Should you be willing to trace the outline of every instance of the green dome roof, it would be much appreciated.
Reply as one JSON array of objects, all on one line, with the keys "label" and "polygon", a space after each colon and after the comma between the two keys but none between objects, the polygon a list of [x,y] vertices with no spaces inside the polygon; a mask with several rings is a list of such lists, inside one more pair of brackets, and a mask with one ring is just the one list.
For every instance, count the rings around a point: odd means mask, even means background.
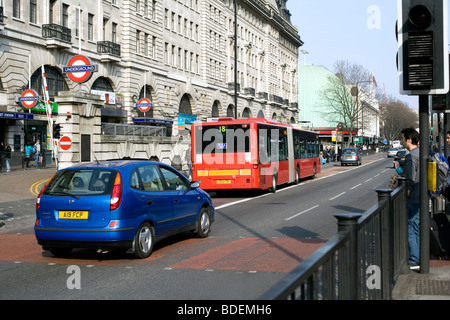
[{"label": "green dome roof", "polygon": [[340,120],[340,119],[333,120],[323,116],[332,108],[327,107],[325,100],[321,96],[323,91],[329,86],[328,79],[331,76],[335,77],[335,75],[327,69],[321,66],[309,65],[299,65],[299,110],[299,121],[311,121],[313,126],[318,128],[323,127],[335,127]]}]

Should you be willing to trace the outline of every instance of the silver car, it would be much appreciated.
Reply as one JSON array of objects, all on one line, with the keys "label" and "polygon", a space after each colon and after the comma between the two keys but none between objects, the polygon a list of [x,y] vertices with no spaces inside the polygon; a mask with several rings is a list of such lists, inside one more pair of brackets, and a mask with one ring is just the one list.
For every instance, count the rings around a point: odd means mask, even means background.
[{"label": "silver car", "polygon": [[362,161],[361,155],[358,148],[345,148],[342,150],[341,159],[341,166],[348,164],[361,165]]}]

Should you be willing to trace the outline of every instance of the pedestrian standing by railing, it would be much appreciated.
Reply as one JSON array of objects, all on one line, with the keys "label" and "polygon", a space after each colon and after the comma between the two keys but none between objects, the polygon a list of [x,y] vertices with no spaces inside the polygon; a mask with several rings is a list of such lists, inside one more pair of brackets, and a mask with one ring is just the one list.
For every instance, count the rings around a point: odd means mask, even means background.
[{"label": "pedestrian standing by railing", "polygon": [[419,187],[420,171],[419,158],[420,160],[419,141],[420,137],[418,132],[412,128],[407,128],[402,130],[401,143],[409,152],[405,158],[405,176],[407,179],[408,213],[408,232],[409,254],[409,263],[411,268],[418,268],[420,259],[420,198]]}]

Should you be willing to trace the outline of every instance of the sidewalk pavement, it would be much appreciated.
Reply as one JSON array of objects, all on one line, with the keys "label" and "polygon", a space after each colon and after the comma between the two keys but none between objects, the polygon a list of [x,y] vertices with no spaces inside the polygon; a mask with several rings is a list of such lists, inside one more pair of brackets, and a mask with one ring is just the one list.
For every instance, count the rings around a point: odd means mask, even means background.
[{"label": "sidewalk pavement", "polygon": [[[428,274],[423,274],[416,270],[411,270],[406,274],[399,275],[394,287],[392,298],[394,300],[450,300],[450,257],[446,259],[440,260],[430,259],[430,266]],[[44,169],[38,169],[33,166],[24,169],[20,166],[14,166],[9,174],[4,167],[5,172],[0,172],[0,203],[35,198],[37,193],[39,192],[46,180],[52,177],[56,171],[56,168],[52,166]],[[341,167],[339,162],[331,162],[322,166],[318,177],[325,176],[346,170],[350,167]],[[363,165],[385,157],[385,152],[363,157]],[[386,189],[388,186],[389,181],[386,181]],[[395,174],[394,169],[391,173]]]}]

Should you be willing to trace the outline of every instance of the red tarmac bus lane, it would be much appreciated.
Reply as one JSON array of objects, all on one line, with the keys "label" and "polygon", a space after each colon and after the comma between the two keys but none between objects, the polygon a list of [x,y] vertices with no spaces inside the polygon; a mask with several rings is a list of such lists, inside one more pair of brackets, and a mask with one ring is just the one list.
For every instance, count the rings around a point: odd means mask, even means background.
[{"label": "red tarmac bus lane", "polygon": [[261,238],[243,238],[235,239],[210,237],[205,239],[192,238],[174,239],[160,245],[156,244],[152,255],[148,258],[143,260],[137,259],[131,259],[129,255],[117,252],[111,252],[107,254],[97,254],[95,250],[76,249],[66,257],[55,257],[49,252],[42,249],[38,244],[33,234],[0,234],[0,261],[27,262],[54,264],[108,266],[145,266],[157,262],[163,264],[165,268],[176,269],[195,269],[245,271],[289,272],[297,266],[328,240],[323,239]]}]

